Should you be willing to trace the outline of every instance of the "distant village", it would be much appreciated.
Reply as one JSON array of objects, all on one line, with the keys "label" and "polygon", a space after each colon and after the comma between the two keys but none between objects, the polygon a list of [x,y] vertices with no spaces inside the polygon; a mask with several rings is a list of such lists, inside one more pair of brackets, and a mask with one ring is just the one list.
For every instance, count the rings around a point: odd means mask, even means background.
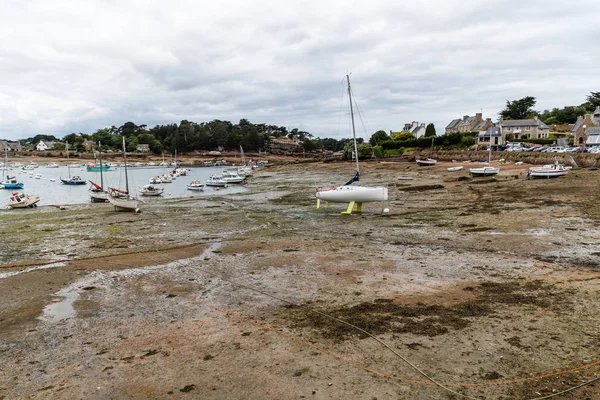
[{"label": "distant village", "polygon": [[[455,133],[472,134],[475,141],[476,146],[490,146],[495,150],[502,150],[508,143],[538,139],[563,138],[574,145],[589,148],[600,148],[600,105],[592,113],[580,115],[574,124],[547,125],[536,116],[530,119],[506,120],[501,119],[495,124],[491,118],[484,118],[483,113],[476,113],[472,116],[468,115],[449,121],[442,135],[449,135]],[[29,145],[22,145],[21,141],[12,141],[0,140],[0,152],[12,154],[27,152],[65,151],[69,148],[69,144],[58,141],[41,140],[33,146]],[[302,140],[295,138],[277,137],[270,140],[266,151],[275,154],[290,154],[302,150]],[[390,131],[388,136],[393,137],[397,133],[411,133],[417,140],[426,136],[426,124],[414,121],[405,125],[401,131]],[[135,151],[141,153],[146,153],[150,151],[150,144],[137,144]],[[86,152],[93,152],[94,142],[90,140],[84,140],[83,145]]]}]

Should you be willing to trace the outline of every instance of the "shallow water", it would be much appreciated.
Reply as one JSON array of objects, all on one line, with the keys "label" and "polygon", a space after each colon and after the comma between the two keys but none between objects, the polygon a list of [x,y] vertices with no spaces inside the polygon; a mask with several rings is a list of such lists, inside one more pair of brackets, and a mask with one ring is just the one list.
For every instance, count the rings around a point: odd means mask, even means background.
[{"label": "shallow water", "polygon": [[[87,172],[85,167],[71,168],[64,166],[57,168],[40,167],[27,171],[19,169],[9,170],[8,175],[17,177],[18,181],[24,183],[24,189],[14,190],[0,189],[0,208],[9,208],[5,205],[13,191],[19,191],[28,194],[35,194],[40,196],[39,206],[90,203],[90,198],[88,192],[89,184],[83,185],[66,185],[61,183],[60,178],[77,175],[84,179],[100,183],[100,172]],[[204,183],[211,175],[222,172],[226,168],[220,167],[199,167],[190,169],[187,175],[178,177],[172,183],[164,184],[164,194],[158,198],[139,196],[137,197],[145,201],[160,201],[160,197],[165,198],[170,198],[204,196],[238,193],[246,191],[245,185],[233,184],[226,188],[205,187],[203,191],[192,191],[187,189],[187,184],[195,179],[200,179]],[[130,192],[136,191],[144,185],[148,184],[151,178],[164,173],[163,167],[128,167]],[[105,188],[109,186],[125,189],[124,167],[117,167],[103,173],[104,184]]]}]

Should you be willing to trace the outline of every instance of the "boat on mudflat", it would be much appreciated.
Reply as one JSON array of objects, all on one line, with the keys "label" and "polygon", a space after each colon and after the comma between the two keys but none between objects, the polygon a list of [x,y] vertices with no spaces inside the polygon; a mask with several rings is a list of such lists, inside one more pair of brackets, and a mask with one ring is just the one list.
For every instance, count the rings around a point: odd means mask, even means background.
[{"label": "boat on mudflat", "polygon": [[552,164],[545,165],[541,167],[531,167],[528,172],[527,179],[534,178],[544,178],[546,179],[555,178],[567,175],[568,169],[564,165],[556,163]]},{"label": "boat on mudflat", "polygon": [[32,208],[37,207],[37,203],[40,201],[40,197],[37,195],[29,195],[24,193],[14,192],[10,198],[6,205],[12,208]]},{"label": "boat on mudflat", "polygon": [[429,158],[425,158],[427,159],[416,159],[417,164],[420,166],[431,166],[436,165],[437,161],[437,160]]}]

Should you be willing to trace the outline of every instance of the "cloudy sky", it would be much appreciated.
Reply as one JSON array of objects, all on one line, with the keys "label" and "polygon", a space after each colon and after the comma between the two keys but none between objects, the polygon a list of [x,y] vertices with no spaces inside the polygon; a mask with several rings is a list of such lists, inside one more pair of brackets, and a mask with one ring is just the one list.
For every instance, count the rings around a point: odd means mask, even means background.
[{"label": "cloudy sky", "polygon": [[131,121],[150,127],[187,120],[203,122],[219,119],[236,123],[241,119],[305,130],[317,137],[349,138],[345,75],[350,72],[352,87],[358,103],[357,135],[366,138],[379,129],[397,131],[409,122],[434,123],[439,135],[452,119],[481,112],[495,120],[507,101],[533,95],[537,100],[536,110],[582,104],[590,91],[600,91],[600,8],[596,0],[475,0],[368,1],[292,0],[148,1],[117,0],[25,0],[4,3],[0,17],[0,138],[14,140],[49,133],[59,138],[72,132],[92,133],[98,129]]}]

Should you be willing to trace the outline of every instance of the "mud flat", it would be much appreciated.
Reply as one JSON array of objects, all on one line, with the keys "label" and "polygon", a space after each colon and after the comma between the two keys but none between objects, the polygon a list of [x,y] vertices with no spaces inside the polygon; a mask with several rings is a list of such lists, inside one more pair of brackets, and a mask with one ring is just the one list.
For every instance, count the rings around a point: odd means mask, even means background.
[{"label": "mud flat", "polygon": [[[527,399],[556,394],[600,375],[600,229],[600,172],[587,170],[571,171],[566,177],[552,180],[525,180],[526,166],[504,165],[498,177],[469,180],[467,163],[462,171],[448,172],[444,163],[429,168],[407,163],[366,163],[360,166],[364,184],[388,184],[390,203],[365,205],[363,215],[340,216],[344,204],[315,209],[314,186],[338,184],[354,175],[348,163],[281,164],[262,169],[250,180],[250,192],[232,196],[170,199],[144,207],[139,214],[113,212],[110,206],[99,204],[0,212],[0,398],[106,399],[115,398],[292,399],[459,399],[461,395],[483,399]],[[578,388],[563,398],[600,399],[600,382]],[[389,216],[380,212],[389,206]]]}]

